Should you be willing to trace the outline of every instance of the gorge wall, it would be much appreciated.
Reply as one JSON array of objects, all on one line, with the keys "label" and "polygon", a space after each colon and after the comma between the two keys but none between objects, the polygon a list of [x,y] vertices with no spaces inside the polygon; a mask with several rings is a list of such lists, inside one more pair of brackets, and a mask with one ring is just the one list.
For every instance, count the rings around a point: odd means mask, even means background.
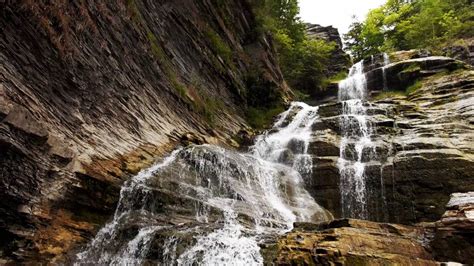
[{"label": "gorge wall", "polygon": [[[272,102],[288,102],[292,94],[282,77],[271,38],[258,30],[250,1],[191,0],[58,1],[0,0],[0,216],[0,263],[66,263],[81,250],[84,257],[92,262],[103,255],[102,251],[114,250],[113,262],[130,242],[147,234],[150,238],[148,260],[153,261],[174,261],[163,252],[164,245],[174,242],[176,254],[186,254],[197,238],[222,228],[222,211],[211,204],[224,205],[234,200],[246,203],[231,207],[238,217],[230,217],[231,223],[240,219],[237,238],[248,233],[243,228],[259,219],[269,224],[285,222],[283,228],[291,228],[293,219],[279,219],[263,195],[270,190],[279,195],[277,203],[288,201],[291,207],[279,209],[285,217],[292,209],[316,211],[325,218],[312,217],[314,222],[344,217],[342,212],[340,159],[343,122],[348,117],[334,84],[310,102],[318,108],[301,103],[292,104],[275,125],[257,141],[262,151],[259,157],[269,161],[254,169],[255,154],[224,150],[237,147],[235,136],[249,128],[245,119],[247,107],[263,107]],[[472,216],[474,183],[473,110],[474,73],[471,66],[451,58],[432,56],[422,50],[390,54],[390,64],[380,55],[365,59],[360,66],[367,83],[367,101],[361,101],[367,125],[374,129],[368,135],[373,145],[357,151],[354,144],[345,145],[344,158],[353,159],[361,154],[360,162],[365,164],[367,220],[404,224],[400,225],[345,219],[316,224],[296,223],[292,232],[251,243],[252,254],[260,249],[264,259],[278,264],[387,263],[437,265],[436,260],[455,260],[472,264],[474,220]],[[221,146],[192,146],[178,152],[173,160],[158,174],[149,171],[151,188],[126,182],[123,206],[117,206],[121,186],[132,176],[178,145],[210,143]],[[330,74],[337,74],[347,69],[350,59],[343,51],[338,31],[334,28],[308,24],[308,36],[335,42],[337,47],[331,58]],[[92,245],[84,252],[84,248],[106,222],[114,226],[116,212],[148,210],[151,216],[135,216],[136,212],[126,213],[127,220],[113,231],[119,233],[98,246]],[[199,221],[193,213],[200,203],[207,212],[209,222]],[[196,195],[211,187],[212,197],[206,194],[205,201]],[[215,203],[214,193],[220,195],[222,189],[228,197]],[[294,183],[299,186],[288,192],[285,186]],[[273,182],[275,175],[281,179],[282,184]],[[252,181],[245,184],[240,174]],[[259,212],[259,206],[270,211]]]},{"label": "gorge wall", "polygon": [[[472,89],[474,85],[474,76],[470,67],[452,59],[444,57],[426,57],[399,61],[386,66],[387,79],[384,86],[381,67],[371,67],[371,63],[365,65],[368,90],[373,90],[366,103],[368,123],[373,124],[372,146],[364,147],[362,161],[367,164],[366,173],[367,205],[369,210],[369,220],[386,221],[407,224],[438,220],[444,212],[451,193],[472,191],[474,166],[472,145],[473,139],[472,116],[473,108]],[[314,126],[314,141],[310,148],[314,155],[314,195],[321,204],[330,210],[337,216],[341,217],[340,175],[337,163],[340,153],[342,106],[338,101],[319,106],[321,119]],[[355,157],[355,147],[351,146],[347,152],[349,157]],[[407,83],[414,85],[406,92]]]},{"label": "gorge wall", "polygon": [[271,38],[255,31],[255,19],[248,1],[165,1],[132,0],[128,1],[0,1],[0,196],[2,200],[0,204],[0,263],[56,261],[79,243],[91,238],[114,211],[121,183],[180,141],[220,143],[224,145],[233,145],[232,137],[242,128],[246,128],[245,115],[248,99],[256,99],[255,94],[275,95],[273,101],[283,101],[289,92],[277,64]]}]

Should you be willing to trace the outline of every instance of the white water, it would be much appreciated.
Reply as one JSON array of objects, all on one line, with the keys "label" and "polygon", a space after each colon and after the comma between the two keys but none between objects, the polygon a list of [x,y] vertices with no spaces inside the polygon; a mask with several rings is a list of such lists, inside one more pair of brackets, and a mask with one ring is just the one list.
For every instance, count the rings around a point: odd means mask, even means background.
[{"label": "white water", "polygon": [[373,133],[373,129],[367,118],[367,109],[364,101],[367,95],[367,84],[365,75],[363,69],[363,62],[361,61],[353,66],[350,70],[349,77],[339,83],[339,100],[342,105],[342,112],[340,124],[341,130],[340,156],[338,162],[338,166],[340,173],[340,184],[342,211],[344,217],[368,219],[367,198],[367,182],[366,169],[367,163],[372,155],[375,151],[375,147],[371,139]]},{"label": "white water", "polygon": [[[281,114],[271,131],[258,137],[253,148],[253,154],[258,157],[271,162],[285,162],[295,168],[309,183],[312,170],[312,161],[311,156],[307,154],[312,132],[311,127],[318,118],[318,107],[313,107],[301,102],[293,102],[288,110]],[[295,157],[288,158],[289,152]],[[286,121],[288,124],[284,124]]]},{"label": "white water", "polygon": [[[240,153],[211,145],[194,146],[175,151],[163,161],[140,173],[122,187],[120,198],[113,220],[102,229],[84,251],[77,255],[77,264],[139,265],[145,263],[172,265],[262,265],[263,261],[258,243],[267,235],[280,234],[292,229],[294,221],[323,221],[332,218],[314,200],[305,189],[302,175],[308,177],[312,168],[311,158],[306,154],[311,136],[311,126],[317,118],[317,108],[301,103],[293,103],[289,109],[281,115],[271,130],[258,138],[250,153]],[[172,206],[166,213],[158,202],[162,195],[182,199],[182,203]],[[160,249],[162,260],[155,259],[151,254],[156,251],[156,243],[171,232],[176,232],[171,236],[167,236]],[[160,223],[164,216],[166,220],[188,221],[176,225]],[[178,214],[175,209],[184,209],[179,213],[187,213],[187,206],[191,206],[194,216]],[[179,249],[179,244],[187,248],[183,251]]]},{"label": "white water", "polygon": [[390,59],[388,54],[387,53],[383,53],[383,64],[384,64],[382,68],[383,82],[383,89],[384,91],[388,89],[387,79],[386,72],[386,66],[390,64]]}]

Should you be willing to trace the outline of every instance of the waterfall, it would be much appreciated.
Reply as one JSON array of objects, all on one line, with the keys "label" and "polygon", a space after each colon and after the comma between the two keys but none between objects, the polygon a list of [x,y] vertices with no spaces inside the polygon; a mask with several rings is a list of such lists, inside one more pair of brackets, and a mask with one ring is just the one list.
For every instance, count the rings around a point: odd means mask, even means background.
[{"label": "waterfall", "polygon": [[383,90],[386,91],[388,89],[386,71],[386,66],[390,64],[390,59],[388,54],[387,53],[383,53],[383,64],[382,68],[383,84]]},{"label": "waterfall", "polygon": [[312,168],[311,159],[307,152],[313,123],[318,117],[317,108],[294,102],[288,110],[281,114],[271,130],[258,137],[248,153],[241,153],[213,145],[198,145],[176,150],[166,159],[143,171],[123,185],[114,218],[103,227],[85,249],[77,255],[76,265],[91,264],[124,265],[157,264],[174,265],[263,265],[263,260],[259,245],[266,237],[292,230],[293,223],[301,221],[318,222],[330,219],[331,215],[317,204],[304,187],[304,179],[309,177]]},{"label": "waterfall", "polygon": [[342,112],[340,122],[341,135],[340,146],[340,156],[338,162],[338,166],[340,173],[340,185],[342,212],[343,216],[353,218],[368,219],[367,198],[367,182],[366,169],[367,165],[375,151],[375,147],[371,139],[373,128],[367,118],[367,108],[364,100],[367,94],[366,87],[367,84],[362,61],[354,65],[350,70],[348,78],[340,82],[338,94],[342,107]]}]

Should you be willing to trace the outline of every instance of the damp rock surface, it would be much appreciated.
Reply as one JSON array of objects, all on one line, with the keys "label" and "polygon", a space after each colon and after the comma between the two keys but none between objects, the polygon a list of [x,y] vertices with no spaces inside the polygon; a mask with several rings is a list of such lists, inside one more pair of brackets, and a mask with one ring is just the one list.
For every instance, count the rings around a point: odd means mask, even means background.
[{"label": "damp rock surface", "polygon": [[[123,182],[180,143],[204,142],[234,145],[231,139],[239,130],[248,128],[244,118],[247,102],[246,82],[249,72],[268,86],[268,91],[285,96],[288,92],[277,62],[271,38],[254,32],[255,17],[247,1],[228,1],[224,4],[218,4],[214,1],[144,1],[140,0],[104,2],[100,1],[15,1],[0,1],[0,129],[0,256],[3,263],[58,262],[71,250],[88,241],[113,214]],[[182,137],[191,131],[195,135]]]}]

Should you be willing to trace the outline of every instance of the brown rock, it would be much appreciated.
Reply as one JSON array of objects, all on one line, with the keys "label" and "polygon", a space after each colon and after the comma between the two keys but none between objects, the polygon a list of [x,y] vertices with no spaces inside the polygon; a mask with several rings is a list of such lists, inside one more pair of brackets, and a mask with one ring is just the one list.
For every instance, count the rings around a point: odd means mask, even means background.
[{"label": "brown rock", "polygon": [[406,265],[439,265],[433,259],[426,247],[423,247],[424,229],[417,227],[404,226],[392,224],[383,224],[359,220],[337,220],[326,223],[314,225],[308,224],[295,224],[295,229],[278,240],[276,256],[273,261],[279,265]]}]

